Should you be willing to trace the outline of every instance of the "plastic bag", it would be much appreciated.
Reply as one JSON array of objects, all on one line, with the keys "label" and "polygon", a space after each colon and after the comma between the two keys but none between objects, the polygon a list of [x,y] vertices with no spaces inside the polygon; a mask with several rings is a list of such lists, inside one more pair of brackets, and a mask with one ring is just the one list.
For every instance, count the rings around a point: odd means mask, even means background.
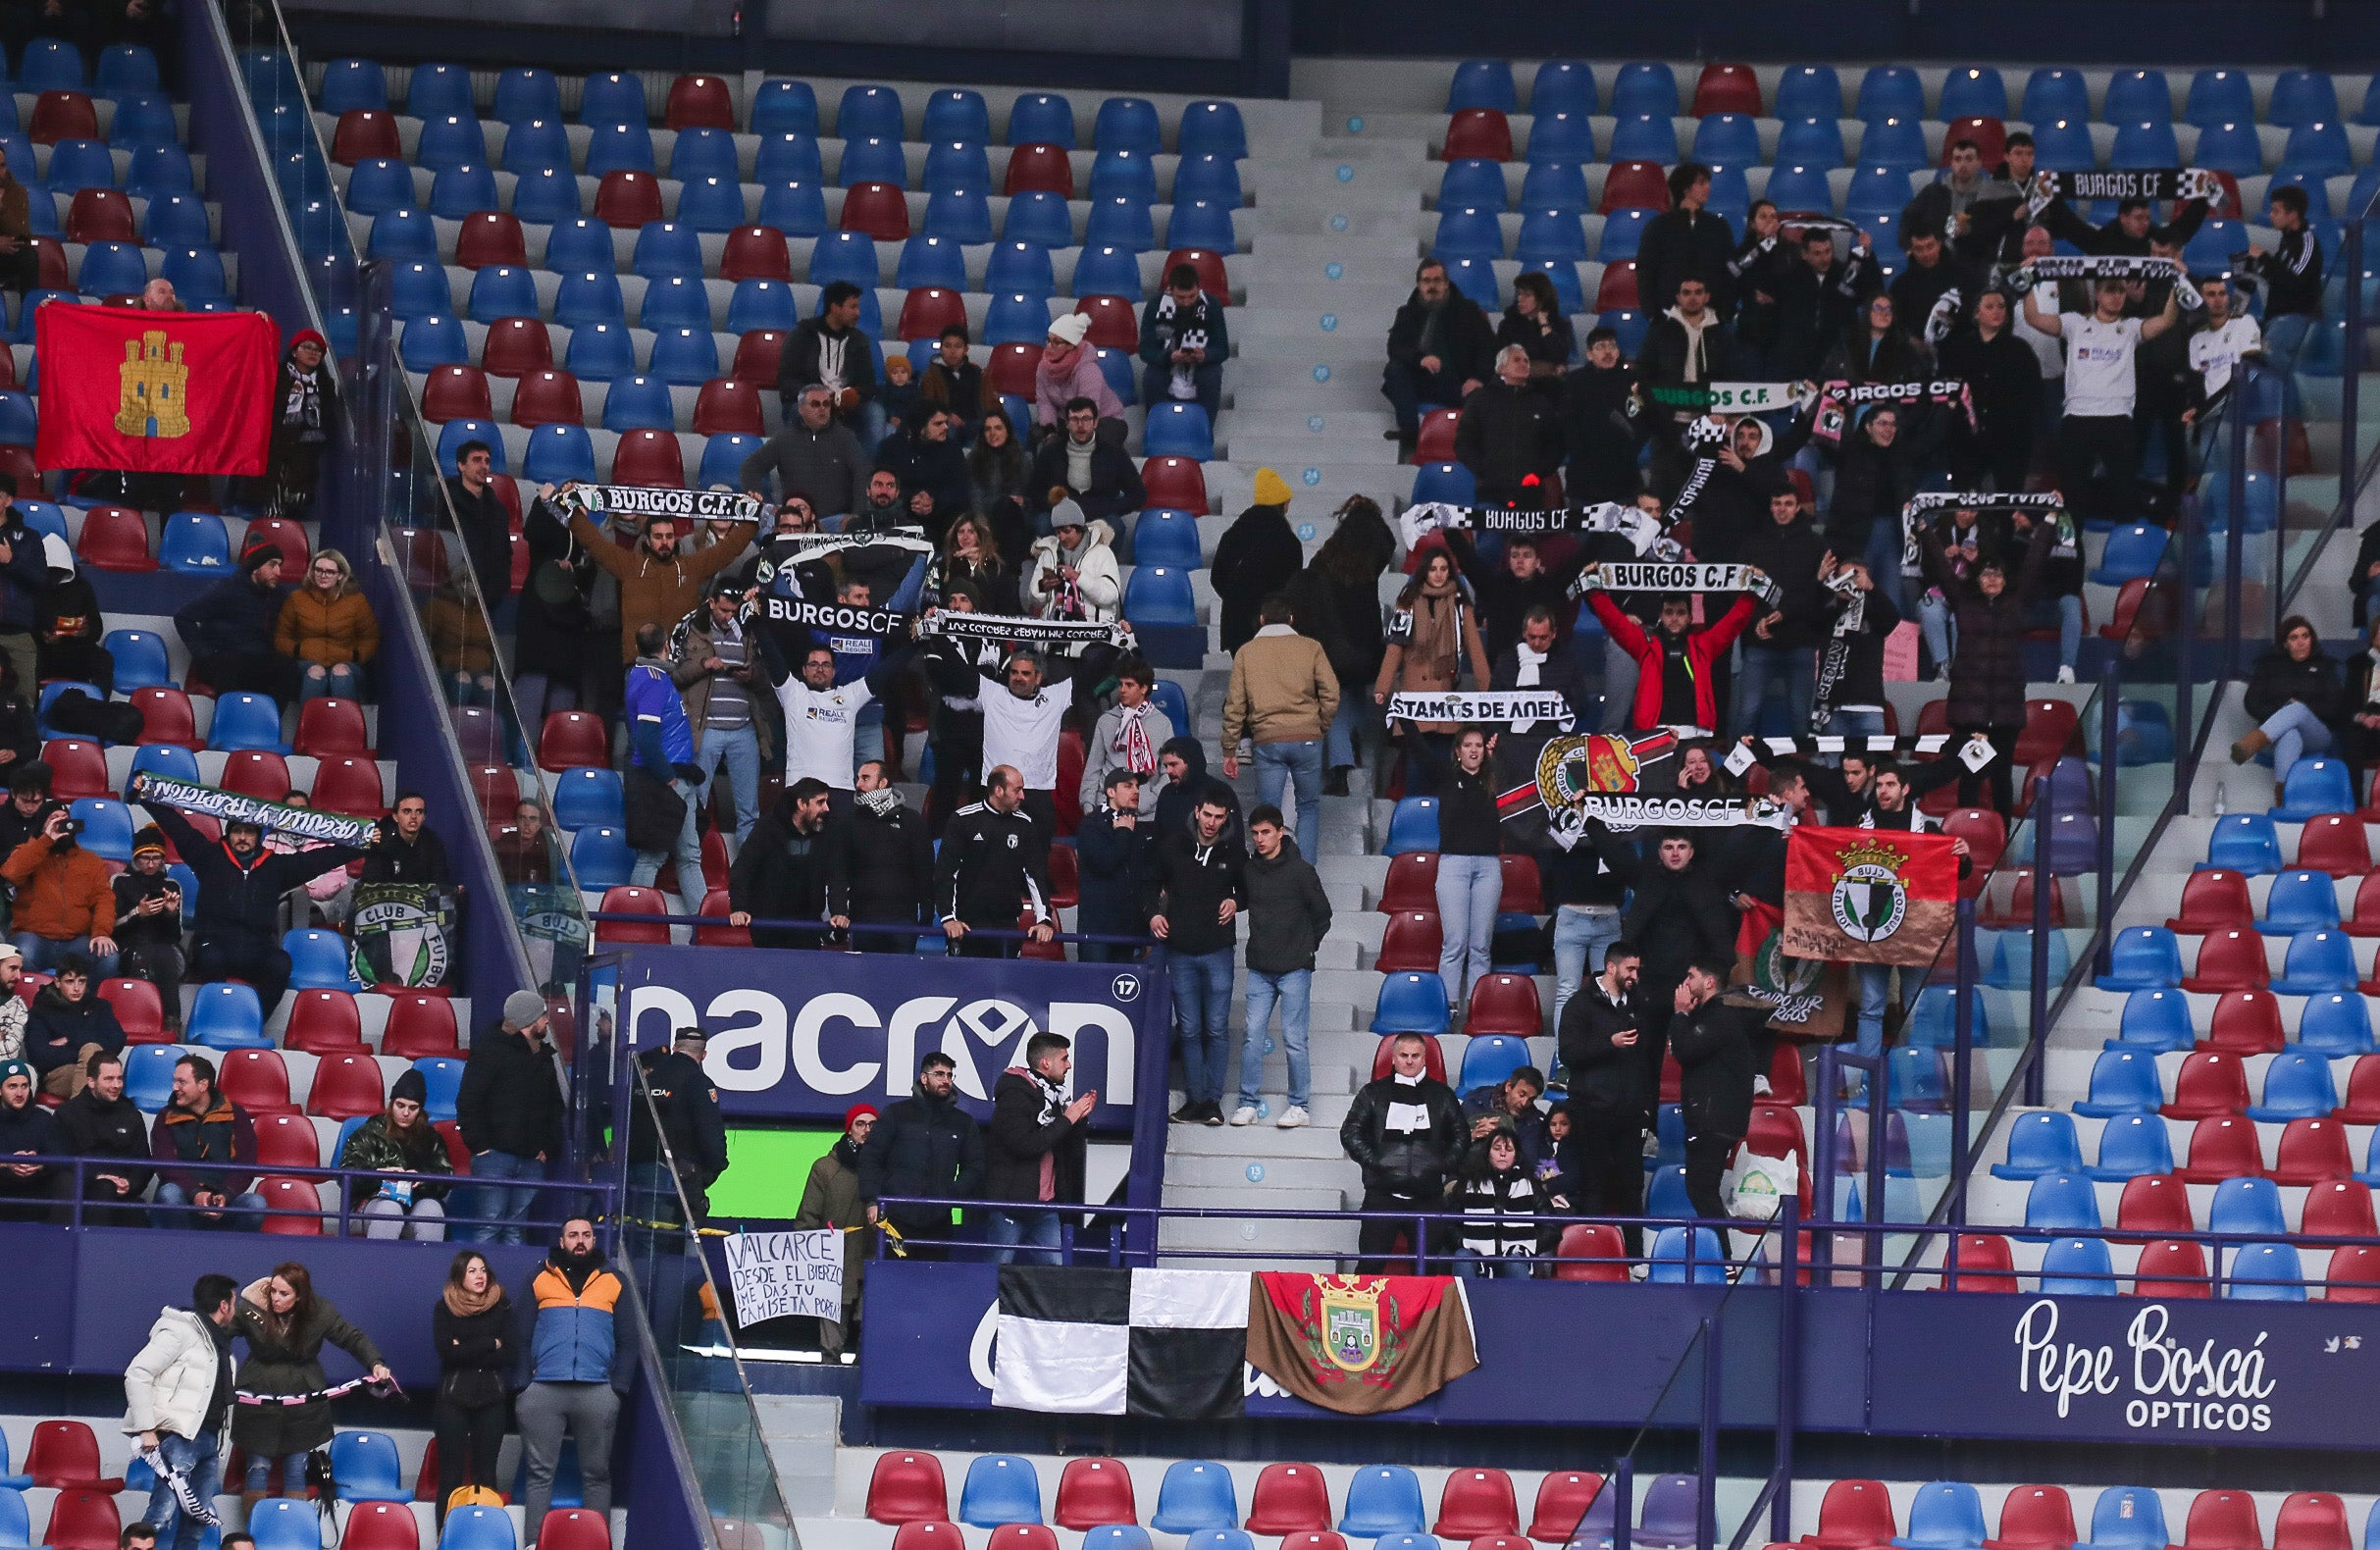
[{"label": "plastic bag", "polygon": [[1739,1150],[1734,1163],[1723,1178],[1722,1191],[1732,1216],[1763,1220],[1775,1216],[1784,1198],[1797,1195],[1800,1186],[1799,1165],[1793,1156],[1776,1157]]}]

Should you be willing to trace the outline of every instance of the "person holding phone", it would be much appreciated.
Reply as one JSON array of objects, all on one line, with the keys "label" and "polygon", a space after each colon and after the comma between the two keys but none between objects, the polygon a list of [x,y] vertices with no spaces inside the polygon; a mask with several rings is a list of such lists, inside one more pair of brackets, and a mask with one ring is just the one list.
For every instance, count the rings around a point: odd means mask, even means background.
[{"label": "person holding phone", "polygon": [[1088,1132],[1086,1122],[1099,1098],[1096,1089],[1068,1099],[1065,1088],[1071,1068],[1070,1042],[1062,1036],[1043,1031],[1027,1040],[1024,1063],[1005,1069],[993,1088],[994,1112],[985,1133],[986,1200],[995,1203],[988,1212],[987,1241],[999,1247],[998,1263],[1060,1264],[1060,1212],[1015,1208],[1028,1205],[1079,1204],[1083,1198]]},{"label": "person holding phone", "polygon": [[114,937],[115,900],[104,861],[77,842],[81,826],[73,816],[69,802],[52,801],[36,833],[12,852],[0,873],[15,889],[12,940],[31,971],[54,971],[70,954],[87,954],[101,979],[115,975],[119,949]]}]

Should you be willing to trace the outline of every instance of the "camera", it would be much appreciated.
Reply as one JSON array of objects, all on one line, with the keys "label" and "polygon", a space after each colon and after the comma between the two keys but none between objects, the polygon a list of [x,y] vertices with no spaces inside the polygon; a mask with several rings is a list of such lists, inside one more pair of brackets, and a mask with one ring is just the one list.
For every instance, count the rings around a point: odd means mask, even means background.
[{"label": "camera", "polygon": [[84,829],[84,821],[70,818],[63,828],[63,836],[71,838],[78,836]]}]

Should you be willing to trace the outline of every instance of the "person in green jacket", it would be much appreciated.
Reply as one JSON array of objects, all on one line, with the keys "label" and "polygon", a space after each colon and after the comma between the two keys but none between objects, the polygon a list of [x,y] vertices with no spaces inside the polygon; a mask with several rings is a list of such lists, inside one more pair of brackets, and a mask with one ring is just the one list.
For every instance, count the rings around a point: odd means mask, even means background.
[{"label": "person in green jacket", "polygon": [[847,1110],[843,1136],[811,1165],[794,1223],[797,1230],[837,1229],[844,1233],[843,1320],[819,1319],[820,1348],[830,1360],[844,1360],[847,1343],[855,1327],[863,1276],[868,1258],[867,1214],[861,1200],[858,1169],[859,1153],[877,1122],[878,1111],[864,1102]]},{"label": "person in green jacket", "polygon": [[[367,1118],[348,1138],[339,1158],[339,1167],[388,1173],[451,1174],[454,1168],[443,1140],[426,1114],[426,1081],[421,1071],[408,1069],[395,1078],[387,1111]],[[366,1236],[383,1239],[412,1238],[419,1241],[444,1241],[443,1185],[394,1179],[358,1178],[350,1181],[350,1206],[367,1218],[362,1227]]]}]

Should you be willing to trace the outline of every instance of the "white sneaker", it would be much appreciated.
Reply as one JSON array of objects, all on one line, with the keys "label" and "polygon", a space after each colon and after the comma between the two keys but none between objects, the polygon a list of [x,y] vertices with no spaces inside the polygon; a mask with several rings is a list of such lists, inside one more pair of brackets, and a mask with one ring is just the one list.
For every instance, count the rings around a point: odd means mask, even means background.
[{"label": "white sneaker", "polygon": [[1310,1122],[1309,1111],[1303,1107],[1294,1105],[1285,1109],[1275,1121],[1277,1128],[1290,1129],[1304,1127]]},{"label": "white sneaker", "polygon": [[1246,1126],[1254,1122],[1257,1116],[1257,1111],[1254,1106],[1244,1104],[1237,1107],[1230,1115],[1229,1122],[1232,1126]]},{"label": "white sneaker", "polygon": [[2075,670],[2071,666],[2061,665],[2056,674],[2055,682],[2062,685],[2070,685],[2076,682]]}]

